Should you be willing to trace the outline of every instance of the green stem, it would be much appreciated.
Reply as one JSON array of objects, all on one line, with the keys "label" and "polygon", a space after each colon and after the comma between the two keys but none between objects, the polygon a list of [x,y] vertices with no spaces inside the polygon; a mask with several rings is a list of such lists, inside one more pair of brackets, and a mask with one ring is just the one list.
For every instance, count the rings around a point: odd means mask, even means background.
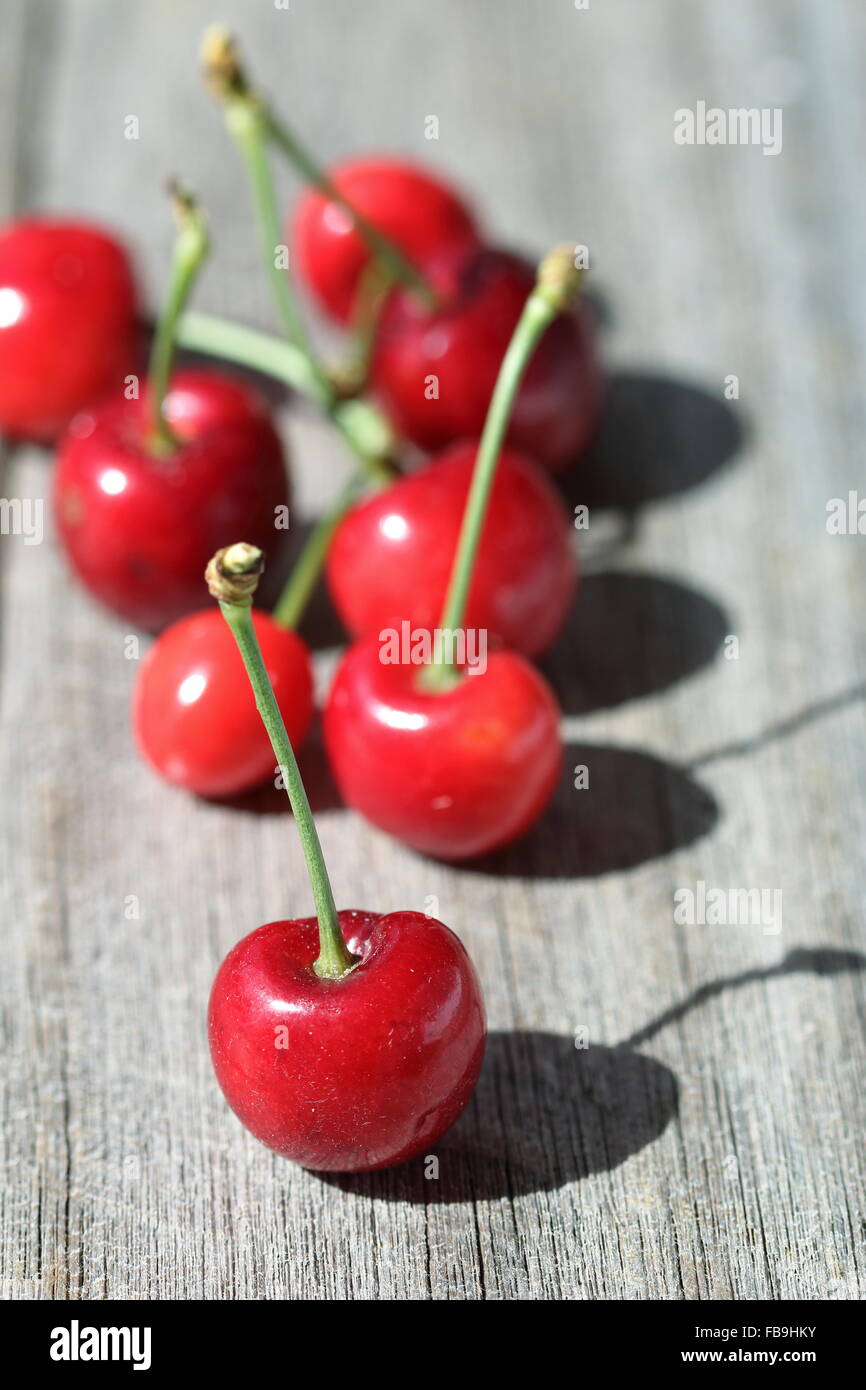
[{"label": "green stem", "polygon": [[327,404],[305,354],[293,345],[252,328],[217,316],[196,312],[188,312],[182,316],[177,327],[177,344],[189,350],[222,358],[271,376],[310,398],[324,409]]},{"label": "green stem", "polygon": [[215,24],[204,36],[202,51],[204,74],[215,97],[226,104],[243,103],[256,112],[262,131],[288,158],[302,177],[331,202],[339,204],[350,216],[360,235],[399,285],[405,285],[429,304],[435,304],[435,296],[430,285],[396,245],[356,211],[313,158],[252,87],[240,62],[234,40],[229,31]]},{"label": "green stem", "polygon": [[[515,398],[530,360],[543,333],[560,312],[565,308],[580,279],[580,272],[575,269],[573,247],[559,247],[540,264],[536,285],[527,300],[501,364],[489,406],[478,450],[440,623],[442,631],[458,631],[463,624],[476,559],[498,463]],[[447,643],[440,643],[440,658],[425,668],[422,675],[423,683],[428,690],[441,691],[453,683],[455,673],[443,655]]]},{"label": "green stem", "polygon": [[436,307],[437,297],[431,285],[394,242],[382,233],[353,207],[328,177],[325,171],[300,143],[294,134],[268,107],[264,107],[264,119],[267,131],[272,141],[286,156],[303,179],[318,190],[325,198],[341,207],[351,218],[355,228],[371,252],[385,269],[389,278],[411,290],[429,307]]},{"label": "green stem", "polygon": [[202,54],[205,77],[215,96],[227,105],[242,103],[255,112],[262,132],[284,153],[305,180],[317,188],[330,201],[337,203],[350,215],[357,230],[371,251],[389,270],[394,281],[405,285],[430,304],[435,304],[435,295],[425,279],[394,243],[358,213],[331,183],[324,171],[252,87],[241,63],[235,43],[229,31],[218,25],[209,29],[204,36]]},{"label": "green stem", "polygon": [[226,126],[245,163],[252,192],[259,232],[262,258],[283,328],[288,340],[304,358],[307,377],[315,384],[317,398],[324,409],[329,410],[337,398],[336,389],[312,349],[288,271],[277,264],[277,251],[281,247],[280,220],[268,156],[269,120],[263,104],[246,80],[231,35],[219,25],[206,32],[202,54],[206,80],[223,108]]},{"label": "green stem", "polygon": [[282,773],[298,829],[310,879],[318,924],[320,949],[312,968],[320,978],[335,980],[346,974],[358,961],[350,952],[343,936],[319,837],[298,766],[261,653],[251,616],[252,592],[248,582],[262,571],[263,555],[253,547],[239,544],[217,554],[209,565],[208,576],[211,592],[218,598],[221,611],[234,636],[255,696],[257,707]]},{"label": "green stem", "polygon": [[330,389],[323,391],[322,384],[304,353],[295,346],[253,329],[218,317],[199,313],[188,313],[181,319],[177,329],[177,343],[188,349],[218,357],[270,375],[312,399],[334,423],[372,481],[380,485],[393,480],[394,470],[389,460],[394,444],[393,435],[385,418],[372,403],[360,398],[343,401],[336,399]]},{"label": "green stem", "polygon": [[368,382],[381,314],[394,281],[387,267],[374,258],[366,266],[361,276],[352,311],[349,327],[352,346],[351,356],[333,376],[343,394],[355,396],[364,390]]},{"label": "green stem", "polygon": [[280,319],[287,338],[306,358],[310,375],[316,379],[323,402],[330,400],[335,394],[329,378],[313,353],[288,272],[277,264],[277,250],[281,244],[280,221],[266,149],[266,125],[261,111],[251,98],[240,97],[226,101],[225,112],[226,125],[245,161],[252,190],[260,236],[262,260],[270,283]]},{"label": "green stem", "polygon": [[148,372],[148,395],[151,417],[148,442],[152,453],[166,456],[175,450],[177,443],[164,416],[164,404],[176,347],[178,321],[209,249],[208,237],[203,219],[192,194],[173,186],[171,192],[179,230],[175,241],[167,294],[158,319],[152,344]]},{"label": "green stem", "polygon": [[363,477],[355,476],[342,492],[333,506],[313,528],[271,615],[275,622],[284,627],[295,629],[299,623],[314,589],[322,568],[333,536],[343,517],[356,500],[363,484]]}]

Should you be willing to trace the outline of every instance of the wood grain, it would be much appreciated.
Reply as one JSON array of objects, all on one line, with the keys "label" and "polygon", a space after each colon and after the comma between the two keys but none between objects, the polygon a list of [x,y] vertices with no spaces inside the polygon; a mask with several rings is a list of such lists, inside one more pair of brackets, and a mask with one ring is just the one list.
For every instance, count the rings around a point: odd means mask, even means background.
[{"label": "wood grain", "polygon": [[[405,851],[337,806],[316,752],[306,758],[341,904],[423,908],[431,896],[477,960],[490,1009],[491,1049],[475,1102],[441,1147],[438,1183],[409,1170],[329,1183],[278,1161],[244,1133],[219,1098],[206,1055],[202,1015],[211,977],[226,948],[260,922],[309,910],[300,853],[288,817],[192,803],[145,773],[130,743],[125,625],[101,614],[73,584],[51,534],[40,547],[2,536],[2,875],[3,911],[0,1262],[4,1298],[676,1299],[861,1298],[866,1290],[863,1187],[864,1000],[863,859],[866,830],[864,537],[826,534],[826,501],[862,486],[866,359],[864,9],[853,0],[821,3],[607,0],[580,12],[567,0],[422,0],[264,4],[3,1],[4,50],[0,78],[0,197],[6,205],[78,209],[116,224],[135,246],[148,303],[155,303],[171,237],[162,188],[169,173],[193,182],[209,207],[217,250],[199,304],[270,324],[239,170],[195,74],[199,31],[217,18],[235,24],[264,83],[325,155],[386,146],[435,162],[475,190],[496,236],[537,251],[568,235],[589,245],[612,386],[598,457],[568,488],[591,507],[583,593],[548,669],[564,704],[570,759],[554,810],[523,844],[472,869],[447,869]],[[773,159],[754,147],[680,148],[673,143],[673,111],[695,103],[784,107],[784,151]],[[781,889],[783,927],[677,925],[673,894],[700,882],[726,889]],[[347,466],[339,447],[319,421],[297,408],[284,413],[304,515],[316,513]],[[50,497],[50,458],[20,447],[5,464],[4,496]],[[323,686],[334,661],[333,627],[322,610],[311,628]],[[440,117],[439,142],[424,140],[426,115]],[[140,140],[124,139],[126,115],[139,115]],[[573,788],[574,766],[588,767],[589,789]],[[723,398],[730,373],[740,378],[740,400]]]}]

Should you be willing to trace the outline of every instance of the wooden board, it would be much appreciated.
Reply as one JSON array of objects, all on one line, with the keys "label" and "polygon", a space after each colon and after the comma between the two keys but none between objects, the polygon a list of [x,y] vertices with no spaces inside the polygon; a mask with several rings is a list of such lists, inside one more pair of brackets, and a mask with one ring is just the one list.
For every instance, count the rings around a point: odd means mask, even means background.
[{"label": "wooden board", "polygon": [[[162,185],[174,173],[196,185],[209,208],[217,249],[198,304],[269,325],[240,171],[196,75],[199,32],[216,18],[235,24],[263,82],[325,156],[383,146],[435,162],[472,189],[495,236],[537,252],[568,236],[588,244],[612,379],[607,424],[595,461],[568,489],[591,507],[583,590],[561,644],[545,665],[563,701],[570,756],[554,810],[523,844],[473,869],[448,869],[403,850],[338,806],[315,751],[306,760],[340,903],[423,908],[431,897],[474,954],[487,996],[493,1037],[476,1100],[441,1148],[438,1182],[412,1169],[329,1183],[277,1160],[245,1134],[221,1101],[208,1062],[202,1016],[212,974],[228,946],[257,923],[310,910],[291,819],[192,803],[145,772],[132,749],[127,706],[137,663],[124,655],[127,626],[100,613],[72,581],[50,530],[41,546],[2,536],[2,1015],[0,1263],[5,1298],[675,1299],[858,1298],[865,1292],[863,1153],[866,538],[826,532],[826,502],[863,485],[866,283],[863,273],[866,10],[854,0],[795,6],[774,0],[609,0],[579,11],[569,0],[291,1],[287,12],[269,4],[3,0],[4,51],[0,85],[0,195],[6,205],[78,210],[111,221],[133,242],[149,304],[156,301],[171,238]],[[784,108],[784,149],[772,158],[753,146],[677,147],[673,112],[696,104]],[[303,516],[321,509],[347,463],[329,431],[304,409],[285,411]],[[781,925],[688,925],[675,921],[675,894],[704,884],[720,890],[780,890]],[[4,496],[49,498],[51,458],[20,447],[4,463]],[[333,625],[321,611],[311,630],[323,685],[333,664]],[[139,116],[140,139],[124,138],[126,116]],[[439,141],[424,137],[428,115],[439,116]],[[739,400],[724,399],[729,375],[739,377]]]}]

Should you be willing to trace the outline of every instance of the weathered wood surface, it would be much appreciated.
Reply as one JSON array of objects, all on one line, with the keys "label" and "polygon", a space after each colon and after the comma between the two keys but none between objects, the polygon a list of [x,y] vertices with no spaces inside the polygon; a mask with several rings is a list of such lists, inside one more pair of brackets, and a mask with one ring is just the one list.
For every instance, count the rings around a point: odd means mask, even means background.
[{"label": "weathered wood surface", "polygon": [[[608,427],[596,464],[572,486],[592,507],[584,588],[567,635],[548,665],[566,708],[570,766],[589,767],[588,791],[564,781],[555,809],[526,843],[473,871],[443,868],[404,851],[337,806],[323,774],[312,780],[341,903],[423,907],[430,895],[476,957],[488,998],[493,1041],[476,1101],[441,1149],[438,1184],[414,1170],[331,1184],[277,1160],[242,1132],[216,1092],[203,1039],[203,1005],[217,961],[237,937],[264,920],[309,910],[299,849],[287,817],[192,803],[146,774],[130,745],[125,625],[102,615],[71,582],[52,536],[38,547],[2,537],[2,1293],[7,1297],[570,1299],[856,1298],[864,1293],[863,1106],[866,538],[826,534],[826,501],[863,485],[866,184],[866,9],[855,0],[793,6],[778,0],[609,0],[578,12],[570,0],[292,1],[287,13],[269,4],[2,0],[0,195],[7,206],[78,209],[113,221],[133,242],[153,304],[171,240],[161,185],[171,172],[192,181],[209,205],[218,252],[198,302],[265,325],[271,314],[256,264],[241,173],[195,75],[199,31],[216,18],[235,23],[262,78],[324,155],[387,146],[436,161],[476,189],[495,233],[536,251],[567,235],[590,245],[613,377]],[[784,152],[674,145],[673,110],[697,102],[784,108]],[[782,889],[783,930],[676,924],[673,893],[702,881],[712,887]],[[324,427],[296,408],[286,414],[303,512],[314,514],[346,461]],[[4,462],[4,497],[49,496],[50,459],[18,448]],[[440,117],[439,143],[424,140],[426,115]],[[728,374],[740,377],[740,400],[723,399]],[[123,138],[128,114],[140,118],[140,140]],[[333,627],[322,618],[311,635],[327,647]]]}]

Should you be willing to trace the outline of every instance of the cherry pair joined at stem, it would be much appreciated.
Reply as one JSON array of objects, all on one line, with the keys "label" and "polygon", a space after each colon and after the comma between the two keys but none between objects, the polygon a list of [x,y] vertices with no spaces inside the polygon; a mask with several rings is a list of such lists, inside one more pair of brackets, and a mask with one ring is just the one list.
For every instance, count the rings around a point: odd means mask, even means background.
[{"label": "cherry pair joined at stem", "polygon": [[[310,187],[299,200],[291,227],[299,269],[327,311],[369,338],[371,387],[400,433],[429,452],[480,434],[499,365],[534,282],[534,268],[518,257],[484,245],[473,216],[461,198],[442,181],[404,161],[380,157],[345,161],[330,171],[323,170],[248,79],[229,33],[219,27],[207,33],[203,54],[207,81],[225,108],[227,124],[248,164],[257,206],[267,268],[290,340],[306,349],[306,337],[288,277],[275,270],[276,214],[266,150],[272,143],[286,155]],[[600,416],[602,381],[593,343],[593,325],[584,305],[551,320],[515,401],[506,442],[556,471],[578,460],[594,437]]]},{"label": "cherry pair joined at stem", "polygon": [[[365,235],[370,227],[392,239],[409,258],[428,292],[420,295],[415,280],[394,274],[371,331],[370,386],[400,434],[428,452],[480,435],[499,365],[535,281],[534,267],[517,256],[485,245],[460,199],[438,180],[404,163],[382,159],[349,161],[325,175],[304,159],[301,167],[316,186],[300,198],[294,221],[294,239],[300,270],[333,316],[349,321],[359,305],[376,248]],[[597,433],[604,387],[594,344],[594,327],[589,309],[582,302],[574,311],[561,313],[549,325],[516,396],[506,442],[555,472],[581,459]]]}]

